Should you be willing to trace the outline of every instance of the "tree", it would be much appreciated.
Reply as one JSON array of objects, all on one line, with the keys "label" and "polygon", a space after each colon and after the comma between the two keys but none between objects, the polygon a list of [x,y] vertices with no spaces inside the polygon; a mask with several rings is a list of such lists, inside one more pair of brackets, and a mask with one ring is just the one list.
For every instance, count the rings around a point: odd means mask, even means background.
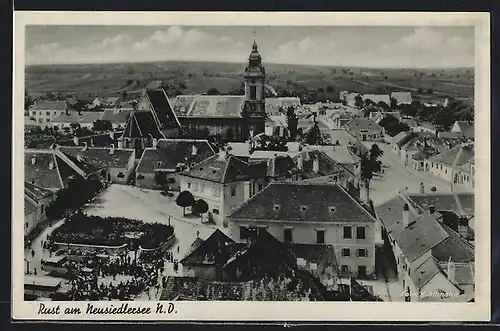
[{"label": "tree", "polygon": [[183,216],[185,216],[185,208],[193,205],[194,203],[194,198],[191,192],[187,191],[182,191],[178,196],[176,200],[176,204],[181,207],[183,208]]},{"label": "tree", "polygon": [[384,101],[380,101],[377,105],[377,106],[386,111],[390,110],[390,106],[386,103]]},{"label": "tree", "polygon": [[390,108],[394,110],[397,109],[398,104],[396,99],[395,98],[391,98],[390,101]]},{"label": "tree", "polygon": [[333,86],[329,85],[327,85],[326,90],[326,92],[331,93],[335,92],[334,91],[334,90]]},{"label": "tree", "polygon": [[200,215],[201,218],[203,218],[203,214],[208,212],[209,208],[209,207],[206,201],[202,199],[199,199],[195,201],[193,205],[193,210],[195,213],[196,214]]},{"label": "tree", "polygon": [[167,183],[167,179],[166,174],[164,171],[158,171],[155,173],[154,180],[157,186],[162,187]]},{"label": "tree", "polygon": [[208,89],[207,94],[210,95],[219,95],[220,93],[218,89],[213,87],[212,87]]},{"label": "tree", "polygon": [[92,130],[97,131],[108,131],[112,130],[112,124],[110,121],[106,120],[96,120],[93,124]]},{"label": "tree", "polygon": [[121,94],[122,99],[126,99],[128,95],[126,91],[123,91],[122,96]]},{"label": "tree", "polygon": [[76,130],[80,128],[80,124],[75,122],[74,122],[70,124],[71,129]]},{"label": "tree", "polygon": [[423,89],[422,88],[418,88],[417,91],[417,93],[421,93],[419,94],[423,93]]},{"label": "tree", "polygon": [[295,112],[295,110],[293,106],[289,106],[287,109],[286,116],[287,120],[287,124],[290,135],[290,140],[294,141],[295,140],[297,136],[298,118]]},{"label": "tree", "polygon": [[25,100],[24,109],[27,110],[35,103],[35,101],[31,96],[30,97],[26,91],[25,94]]},{"label": "tree", "polygon": [[370,158],[373,159],[377,159],[383,155],[384,154],[382,150],[381,150],[377,144],[373,144],[371,149],[370,152]]},{"label": "tree", "polygon": [[362,97],[359,95],[358,94],[355,98],[355,105],[357,108],[361,108],[365,105],[364,104]]}]

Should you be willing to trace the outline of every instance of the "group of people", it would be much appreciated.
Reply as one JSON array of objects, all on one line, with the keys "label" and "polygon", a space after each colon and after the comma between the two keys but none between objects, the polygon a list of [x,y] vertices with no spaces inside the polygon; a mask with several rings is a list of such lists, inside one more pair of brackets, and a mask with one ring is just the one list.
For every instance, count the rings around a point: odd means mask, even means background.
[{"label": "group of people", "polygon": [[176,277],[172,278],[173,284],[171,288],[173,296],[171,299],[175,299],[175,297],[179,295],[186,298],[191,298],[192,300],[207,301],[219,300],[224,301],[238,301],[242,299],[244,291],[243,287],[245,283],[214,282],[210,281],[205,281],[193,278],[187,278]]},{"label": "group of people", "polygon": [[317,301],[316,297],[312,288],[305,283],[299,278],[294,277],[290,278],[288,274],[284,276],[274,277],[266,277],[256,280],[250,282],[250,289],[247,293],[245,300],[254,301]]}]

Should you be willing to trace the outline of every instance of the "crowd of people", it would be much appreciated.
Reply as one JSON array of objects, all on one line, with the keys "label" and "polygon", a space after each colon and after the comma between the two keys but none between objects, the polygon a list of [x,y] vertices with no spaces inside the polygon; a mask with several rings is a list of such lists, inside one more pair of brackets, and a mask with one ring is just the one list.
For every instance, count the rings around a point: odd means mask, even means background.
[{"label": "crowd of people", "polygon": [[172,294],[170,299],[175,299],[178,297],[189,298],[193,300],[206,301],[212,301],[216,300],[227,301],[238,301],[243,298],[245,290],[245,283],[220,282],[199,280],[201,279],[178,277],[173,277],[169,279],[172,283],[172,284],[167,285]]},{"label": "crowd of people", "polygon": [[256,280],[250,282],[250,288],[245,299],[249,301],[316,301],[317,299],[312,288],[309,286],[299,278],[290,278],[287,276],[281,276],[277,277],[266,277]]}]

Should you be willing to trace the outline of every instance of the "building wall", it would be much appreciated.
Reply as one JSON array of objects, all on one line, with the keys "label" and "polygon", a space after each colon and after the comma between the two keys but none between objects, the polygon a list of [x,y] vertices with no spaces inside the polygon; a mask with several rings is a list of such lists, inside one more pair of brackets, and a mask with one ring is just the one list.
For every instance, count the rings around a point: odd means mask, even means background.
[{"label": "building wall", "polygon": [[[183,175],[179,175],[180,191],[190,191],[196,199],[202,199],[206,201],[209,207],[208,217],[213,219],[213,221],[218,225],[222,225],[224,217],[223,184],[195,178],[188,177]],[[220,191],[220,195],[216,193]]]},{"label": "building wall", "polygon": [[[233,141],[238,141],[242,140],[243,130],[243,126],[244,124],[243,119],[235,119],[216,118],[206,119],[186,117],[178,117],[179,121],[181,125],[189,130],[201,130],[208,129],[210,135],[220,135],[224,138]],[[231,130],[233,138],[229,137],[229,128]]]},{"label": "building wall", "polygon": [[450,131],[453,132],[461,132],[460,126],[459,126],[457,122],[455,122]]},{"label": "building wall", "polygon": [[429,165],[428,170],[429,168],[429,172],[435,176],[439,177],[444,180],[445,180],[450,183],[452,182],[453,174],[452,167],[448,165],[437,162],[430,160],[426,161]]},{"label": "building wall", "polygon": [[216,268],[213,266],[188,265],[183,265],[182,268],[183,274],[187,276],[201,278],[201,279],[210,280],[215,280],[216,278]]},{"label": "building wall", "polygon": [[[357,275],[358,266],[365,266],[367,275],[372,275],[375,271],[375,223],[371,224],[359,223],[361,224],[345,223],[314,223],[306,222],[302,223],[296,222],[260,221],[244,220],[233,220],[229,222],[230,229],[229,233],[232,239],[238,242],[242,242],[245,240],[240,238],[240,227],[265,227],[268,232],[280,241],[284,241],[284,232],[286,228],[292,228],[292,240],[294,243],[307,244],[317,244],[316,239],[316,234],[317,230],[325,231],[325,245],[333,245],[335,249],[336,259],[340,269],[343,265],[347,266],[349,270],[343,274],[348,275]],[[352,239],[343,239],[343,226],[352,226]],[[356,226],[361,226],[365,227],[365,239],[356,239]],[[366,249],[367,253],[367,257],[357,257],[357,249]],[[342,256],[342,249],[350,249],[350,256]]]},{"label": "building wall", "polygon": [[[46,219],[46,209],[49,204],[55,199],[55,195],[51,195],[42,199],[38,203],[38,207],[35,211],[28,215],[25,215],[24,234],[25,235],[29,234],[37,224]],[[42,211],[43,208],[43,213]]]},{"label": "building wall", "polygon": [[51,126],[52,124],[52,120],[57,117],[65,114],[65,110],[29,110],[29,114],[30,118],[34,118],[37,123],[37,125],[42,126]]},{"label": "building wall", "polygon": [[[355,137],[362,141],[366,141],[379,140],[383,138],[383,134],[381,130],[365,129],[367,130],[350,130],[350,133]],[[362,139],[365,135],[366,139]]]}]

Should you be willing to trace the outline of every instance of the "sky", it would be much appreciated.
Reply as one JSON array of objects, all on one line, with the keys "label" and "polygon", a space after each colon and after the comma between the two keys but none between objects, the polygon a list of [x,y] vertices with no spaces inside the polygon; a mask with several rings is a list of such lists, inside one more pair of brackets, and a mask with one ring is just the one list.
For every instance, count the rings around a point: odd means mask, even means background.
[{"label": "sky", "polygon": [[385,68],[450,68],[474,66],[474,27],[468,27],[334,27],[299,27],[187,26],[26,26],[26,64],[50,64],[140,62],[177,60],[182,61],[232,62],[241,63],[246,62],[255,36],[264,63],[270,63]]}]

